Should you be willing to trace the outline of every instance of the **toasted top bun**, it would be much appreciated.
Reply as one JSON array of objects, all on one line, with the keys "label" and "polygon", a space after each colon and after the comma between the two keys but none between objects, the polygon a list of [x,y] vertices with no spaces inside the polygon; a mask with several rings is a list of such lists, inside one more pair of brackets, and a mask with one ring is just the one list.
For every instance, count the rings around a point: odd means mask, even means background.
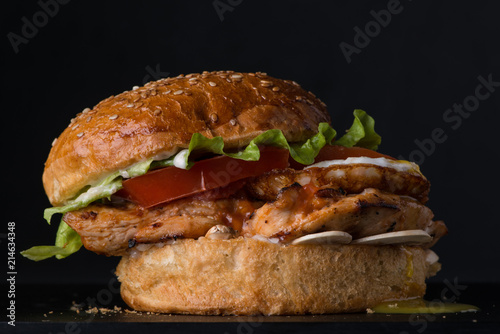
[{"label": "toasted top bun", "polygon": [[200,133],[207,137],[223,136],[226,148],[237,148],[247,144],[255,137],[268,129],[281,129],[289,142],[300,141],[315,133],[320,122],[330,122],[325,104],[294,82],[272,78],[263,73],[239,73],[231,71],[215,72],[189,75],[163,79],[103,100],[92,109],[87,109],[76,116],[55,142],[47,160],[43,176],[44,187],[51,203],[56,206],[65,203],[87,185],[94,185],[110,174],[150,158],[160,159],[166,158],[187,147],[193,133]]}]

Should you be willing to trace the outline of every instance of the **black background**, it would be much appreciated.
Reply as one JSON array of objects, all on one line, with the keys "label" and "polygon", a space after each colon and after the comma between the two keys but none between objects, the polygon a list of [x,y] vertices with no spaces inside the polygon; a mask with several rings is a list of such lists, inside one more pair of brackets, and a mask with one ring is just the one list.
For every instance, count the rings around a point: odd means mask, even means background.
[{"label": "black background", "polygon": [[[341,132],[351,126],[353,109],[362,108],[375,118],[377,131],[384,139],[379,151],[395,156],[412,157],[420,162],[422,171],[432,182],[429,205],[437,218],[445,221],[450,231],[434,248],[443,262],[443,269],[433,280],[437,282],[457,279],[462,282],[500,282],[500,258],[497,189],[498,183],[497,150],[500,98],[500,86],[460,123],[445,121],[446,111],[474,95],[480,76],[500,82],[500,38],[499,3],[495,1],[478,2],[401,0],[398,13],[391,16],[390,22],[373,33],[370,41],[347,61],[339,45],[343,42],[354,45],[355,27],[362,29],[374,19],[371,12],[386,9],[390,1],[280,1],[222,0],[216,3],[232,3],[230,9],[218,14],[213,1],[101,1],[73,1],[52,9],[54,15],[43,22],[42,6],[35,1],[11,1],[1,10],[2,44],[2,163],[4,170],[1,250],[6,254],[6,224],[10,221],[16,222],[16,246],[18,251],[40,244],[53,244],[57,225],[48,226],[42,218],[43,209],[50,205],[44,193],[41,178],[44,163],[54,138],[60,134],[75,114],[109,96],[156,78],[209,70],[262,71],[279,78],[295,80],[308,90],[312,91],[328,105],[334,128]],[[104,284],[110,280],[119,258],[108,258],[83,250],[66,259],[34,262],[17,256],[17,283],[91,283]],[[22,36],[24,24],[38,20],[38,30],[15,50],[8,38],[14,34]],[[430,141],[436,129],[441,129],[446,140],[431,147]],[[417,141],[427,144],[427,152],[419,155]]]}]

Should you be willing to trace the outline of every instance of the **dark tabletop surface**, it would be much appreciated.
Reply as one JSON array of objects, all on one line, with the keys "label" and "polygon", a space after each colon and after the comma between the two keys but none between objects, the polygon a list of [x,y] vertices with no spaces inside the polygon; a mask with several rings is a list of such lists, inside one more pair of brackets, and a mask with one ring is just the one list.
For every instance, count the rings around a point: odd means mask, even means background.
[{"label": "dark tabletop surface", "polygon": [[367,333],[380,332],[403,333],[500,333],[500,284],[461,284],[455,287],[451,281],[450,284],[439,283],[429,284],[425,300],[435,301],[444,297],[452,301],[474,305],[480,308],[480,312],[441,314],[372,314],[364,313],[325,315],[255,317],[237,316],[196,316],[157,314],[131,311],[123,302],[114,286],[76,285],[59,286],[51,285],[26,285],[17,287],[15,301],[15,327],[8,324],[4,317],[0,326],[0,332],[5,333],[116,333],[135,333],[146,330],[152,333],[161,332],[204,333],[211,332],[218,333],[305,332],[309,333],[332,332]]}]

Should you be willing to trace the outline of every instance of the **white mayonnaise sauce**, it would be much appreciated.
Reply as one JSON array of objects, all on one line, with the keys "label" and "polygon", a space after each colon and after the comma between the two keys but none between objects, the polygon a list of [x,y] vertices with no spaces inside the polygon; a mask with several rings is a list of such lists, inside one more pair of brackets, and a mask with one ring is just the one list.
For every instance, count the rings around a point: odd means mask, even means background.
[{"label": "white mayonnaise sauce", "polygon": [[175,167],[182,169],[186,169],[187,167],[186,161],[186,157],[189,153],[189,150],[187,149],[183,149],[185,150],[181,150],[174,158],[173,163]]},{"label": "white mayonnaise sauce", "polygon": [[421,173],[417,164],[408,161],[402,160],[395,160],[389,159],[382,157],[378,158],[360,157],[351,157],[346,159],[324,161],[305,167],[305,169],[312,168],[324,168],[329,167],[335,165],[344,165],[367,164],[374,165],[382,167],[391,168],[401,172],[415,172],[419,174]]}]

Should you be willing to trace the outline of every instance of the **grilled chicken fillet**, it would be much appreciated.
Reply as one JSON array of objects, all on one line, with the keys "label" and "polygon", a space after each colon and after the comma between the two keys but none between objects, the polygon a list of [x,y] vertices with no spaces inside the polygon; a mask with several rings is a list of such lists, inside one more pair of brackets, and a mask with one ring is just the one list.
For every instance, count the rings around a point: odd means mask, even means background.
[{"label": "grilled chicken fillet", "polygon": [[260,235],[270,238],[277,238],[282,242],[287,243],[298,237],[311,233],[326,231],[343,231],[351,234],[354,239],[388,232],[419,229],[425,231],[434,237],[431,244],[422,246],[426,248],[430,247],[448,231],[442,222],[432,222],[433,214],[430,209],[412,198],[387,193],[371,188],[365,189],[362,193],[355,195],[341,195],[339,191],[330,188],[313,191],[296,183],[280,192],[276,201],[266,204],[257,210],[245,224],[243,231],[244,236]]},{"label": "grilled chicken fillet", "polygon": [[83,243],[86,248],[96,253],[111,256],[123,256],[127,249],[138,243],[154,243],[181,237],[186,238],[197,238],[204,235],[212,227],[221,224],[229,226],[240,232],[243,220],[251,214],[262,202],[242,199],[194,200],[190,198],[175,201],[163,206],[146,209],[130,202],[123,202],[103,204],[94,204],[80,210],[70,212],[64,215],[63,220],[72,228],[80,234]]},{"label": "grilled chicken fillet", "polygon": [[[394,231],[422,229],[434,237],[432,243],[424,246],[429,247],[448,231],[442,222],[434,222],[432,211],[422,203],[428,191],[428,181],[408,173],[399,173],[386,167],[370,166],[341,166],[341,168],[313,168],[302,171],[287,170],[270,172],[248,181],[245,189],[224,199],[209,199],[187,198],[149,209],[143,208],[130,202],[123,202],[115,204],[93,204],[83,209],[67,213],[63,219],[69,226],[79,233],[86,248],[100,254],[111,255],[123,255],[128,248],[138,243],[154,243],[177,238],[197,238],[205,235],[210,228],[220,224],[229,226],[246,237],[258,235],[270,238],[277,238],[282,243],[288,243],[301,236],[311,233],[333,230],[347,232],[357,238]],[[368,186],[379,185],[383,190],[370,187],[362,188],[364,179]],[[269,198],[276,190],[277,195],[267,202],[261,200]],[[387,191],[397,189],[401,196]],[[421,193],[416,193],[412,185],[419,189]],[[410,193],[422,201],[411,198]],[[298,181],[307,182],[303,187]],[[409,182],[408,189],[402,186]]]},{"label": "grilled chicken fillet", "polygon": [[305,185],[309,183],[319,187],[326,186],[334,188],[342,188],[345,192],[356,194],[361,192],[366,188],[374,188],[399,195],[403,195],[410,196],[417,199],[423,203],[427,203],[430,184],[426,178],[420,173],[407,171],[401,171],[391,168],[368,164],[357,164],[353,165],[334,165],[324,168],[310,168],[303,170],[288,169],[282,170],[276,170],[262,175],[249,182],[247,186],[252,195],[260,199],[268,201],[274,201],[280,190],[294,183]]}]

